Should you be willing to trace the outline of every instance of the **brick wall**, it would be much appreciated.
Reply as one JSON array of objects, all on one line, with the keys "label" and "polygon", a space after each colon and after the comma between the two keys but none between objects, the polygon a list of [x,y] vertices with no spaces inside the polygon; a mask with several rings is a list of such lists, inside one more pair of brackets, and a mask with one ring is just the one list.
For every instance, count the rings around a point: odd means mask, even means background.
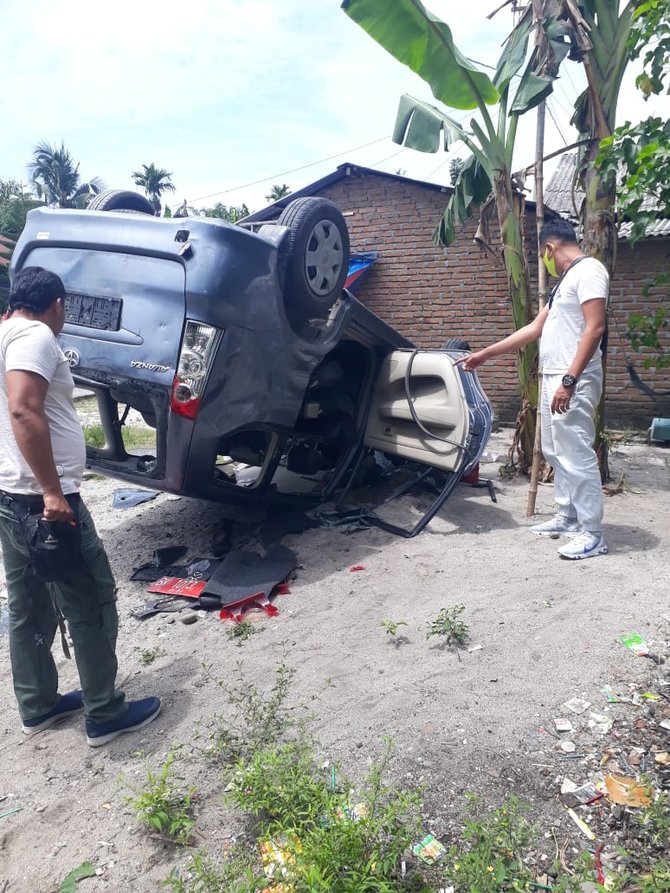
[{"label": "brick wall", "polygon": [[[504,269],[472,243],[477,221],[470,219],[456,243],[445,252],[432,246],[432,233],[447,202],[447,194],[408,182],[356,172],[319,193],[332,200],[346,215],[353,251],[378,251],[379,258],[362,285],[359,296],[368,307],[420,346],[438,347],[448,338],[463,337],[476,349],[513,331],[510,301],[507,296]],[[633,252],[622,242],[612,292],[612,300],[621,333],[625,331],[627,315],[632,311],[647,311],[659,305],[660,292],[646,299],[640,291],[651,273],[667,269],[670,258],[670,239],[654,239],[638,245]],[[625,367],[625,351],[629,348],[611,327],[606,416],[609,426],[648,427],[653,416],[670,416],[670,397],[653,401],[631,385]],[[519,407],[515,356],[502,357],[481,369],[481,379],[501,421],[512,422]],[[670,390],[670,369],[656,375],[641,369],[641,356],[632,357],[646,383],[658,390]],[[535,233],[534,215],[527,213],[527,234]],[[666,343],[670,350],[670,332]]]}]

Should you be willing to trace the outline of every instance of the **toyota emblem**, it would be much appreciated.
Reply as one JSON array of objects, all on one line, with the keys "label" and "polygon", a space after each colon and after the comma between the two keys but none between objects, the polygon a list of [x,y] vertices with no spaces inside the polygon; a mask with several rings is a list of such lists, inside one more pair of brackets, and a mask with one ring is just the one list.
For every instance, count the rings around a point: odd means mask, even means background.
[{"label": "toyota emblem", "polygon": [[68,363],[69,367],[73,368],[78,366],[80,361],[80,356],[77,350],[69,348],[64,351],[64,355]]}]

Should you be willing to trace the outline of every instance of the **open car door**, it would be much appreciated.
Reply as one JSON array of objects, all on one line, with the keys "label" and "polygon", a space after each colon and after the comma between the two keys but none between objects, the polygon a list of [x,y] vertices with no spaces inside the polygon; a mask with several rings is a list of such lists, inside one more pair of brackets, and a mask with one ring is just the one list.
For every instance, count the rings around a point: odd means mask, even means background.
[{"label": "open car door", "polygon": [[453,356],[443,350],[396,350],[387,356],[378,375],[368,420],[365,441],[367,447],[451,472],[459,470],[465,460],[470,430],[470,412],[459,369],[453,365],[458,353]]},{"label": "open car door", "polygon": [[410,531],[400,528],[376,518],[373,523],[393,533],[408,537],[418,534],[442,506],[459,481],[474,469],[485,447],[492,428],[492,409],[475,374],[464,372],[461,366],[454,365],[455,360],[463,356],[463,351],[402,349],[392,352],[385,359],[377,377],[366,428],[365,445],[369,448],[429,466],[419,480],[435,468],[445,473],[443,489],[419,522]]}]

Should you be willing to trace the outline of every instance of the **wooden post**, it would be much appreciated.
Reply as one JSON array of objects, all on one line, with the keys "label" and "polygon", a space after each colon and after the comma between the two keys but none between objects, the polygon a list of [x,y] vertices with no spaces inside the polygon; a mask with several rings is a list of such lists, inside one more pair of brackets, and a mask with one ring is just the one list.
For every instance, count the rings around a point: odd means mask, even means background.
[{"label": "wooden post", "polygon": [[[546,106],[544,101],[538,105],[536,139],[536,156],[534,180],[534,191],[536,206],[536,224],[538,240],[538,297],[539,311],[546,305],[546,270],[539,252],[539,234],[544,224],[543,165],[545,121]],[[542,388],[542,374],[540,369],[538,376],[538,402],[537,406],[534,444],[526,513],[528,517],[534,516],[535,512],[540,465],[542,460],[541,441],[541,420],[540,411]]]}]

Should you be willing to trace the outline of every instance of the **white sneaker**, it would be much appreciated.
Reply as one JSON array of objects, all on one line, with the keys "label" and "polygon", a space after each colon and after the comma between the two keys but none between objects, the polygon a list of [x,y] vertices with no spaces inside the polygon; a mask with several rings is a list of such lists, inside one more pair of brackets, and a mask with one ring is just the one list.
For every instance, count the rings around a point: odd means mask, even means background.
[{"label": "white sneaker", "polygon": [[573,535],[580,532],[580,527],[577,519],[571,519],[561,515],[557,515],[552,518],[539,524],[529,527],[530,531],[539,536]]},{"label": "white sneaker", "polygon": [[573,537],[570,541],[557,550],[559,555],[563,558],[573,560],[578,560],[597,556],[608,553],[608,548],[601,532],[594,533],[588,531],[584,531]]}]

